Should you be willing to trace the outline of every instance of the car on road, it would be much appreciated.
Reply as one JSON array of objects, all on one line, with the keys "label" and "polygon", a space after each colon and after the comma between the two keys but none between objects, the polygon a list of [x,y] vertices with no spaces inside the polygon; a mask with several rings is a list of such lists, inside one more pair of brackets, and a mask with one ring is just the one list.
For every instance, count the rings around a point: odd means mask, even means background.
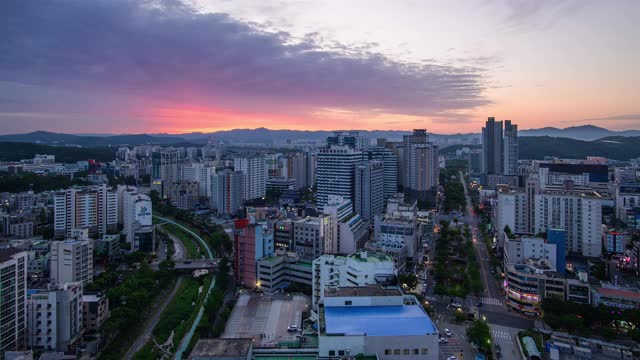
[{"label": "car on road", "polygon": [[289,325],[287,329],[288,332],[296,332],[298,331],[298,327],[295,325]]},{"label": "car on road", "polygon": [[451,331],[447,328],[446,329],[445,327],[444,332],[447,336],[447,337],[451,337],[452,335]]},{"label": "car on road", "polygon": [[440,337],[438,340],[439,343],[448,343],[448,339],[445,337]]},{"label": "car on road", "polygon": [[462,307],[462,304],[455,302],[453,303],[451,303],[452,308],[453,307],[458,308]]},{"label": "car on road", "polygon": [[447,357],[447,360],[457,360],[457,357],[455,356],[451,356]]}]

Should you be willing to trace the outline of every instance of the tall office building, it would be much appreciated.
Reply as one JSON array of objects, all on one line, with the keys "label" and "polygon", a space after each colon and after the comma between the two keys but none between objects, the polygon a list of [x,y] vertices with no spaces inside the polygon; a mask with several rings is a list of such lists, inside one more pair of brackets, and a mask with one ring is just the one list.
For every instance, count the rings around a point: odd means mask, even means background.
[{"label": "tall office building", "polygon": [[320,211],[327,203],[329,195],[340,195],[352,201],[355,195],[355,164],[362,160],[362,151],[351,147],[347,145],[332,145],[318,150],[317,159],[317,206]]},{"label": "tall office building", "polygon": [[152,153],[152,179],[162,180],[164,182],[171,182],[179,180],[178,154],[178,150],[176,149],[166,148]]},{"label": "tall office building", "polygon": [[83,283],[76,282],[56,285],[54,290],[41,290],[30,294],[27,301],[28,307],[28,343],[30,348],[63,352],[72,352],[84,333],[82,297],[83,297]]},{"label": "tall office building", "polygon": [[235,171],[240,171],[245,175],[244,192],[244,199],[249,200],[265,197],[266,195],[267,165],[265,157],[257,156],[244,158],[238,158],[234,159],[234,167]]},{"label": "tall office building", "polygon": [[368,148],[370,145],[370,138],[363,136],[357,131],[334,131],[334,135],[327,138],[327,145],[329,146],[336,145],[340,146],[345,145],[355,149],[360,149],[360,150]]},{"label": "tall office building", "polygon": [[306,183],[310,185],[308,186],[312,186],[316,185],[316,180],[317,158],[317,153],[313,153],[309,151],[305,153],[306,155],[307,166],[306,169]]},{"label": "tall office building", "polygon": [[428,136],[425,129],[415,129],[413,134],[403,136],[403,154],[404,189],[412,198],[417,197],[423,198],[429,192],[434,196],[433,189],[438,186],[439,174],[438,147],[429,141]]},{"label": "tall office building", "polygon": [[[135,188],[129,188],[123,192],[122,198],[123,226],[123,233],[126,237],[127,244],[130,244],[132,252],[136,251],[153,252],[154,246],[152,216],[152,204],[150,198],[145,194],[139,194]],[[151,231],[151,241],[146,243],[141,243],[138,241],[146,239],[146,237],[136,237],[136,233],[147,233]]]},{"label": "tall office building", "polygon": [[374,215],[384,213],[384,164],[380,161],[372,160],[359,162],[356,166],[355,171],[355,211],[361,215],[366,221],[373,221]]},{"label": "tall office building", "polygon": [[468,170],[470,174],[480,174],[482,171],[482,158],[483,154],[482,151],[474,150],[476,151],[471,151],[468,155]]},{"label": "tall office building", "polygon": [[116,190],[109,189],[105,184],[83,188],[72,188],[54,194],[54,234],[56,238],[69,238],[73,229],[80,228],[87,228],[91,237],[100,237],[110,232],[117,231],[118,215],[118,195]]},{"label": "tall office building", "polygon": [[26,251],[21,251],[12,247],[0,247],[0,287],[0,312],[1,316],[0,337],[0,355],[8,351],[13,351],[24,350],[26,343],[26,312],[27,266],[28,256]]},{"label": "tall office building", "polygon": [[503,155],[503,169],[504,175],[510,175],[508,176],[518,175],[518,160],[519,156],[518,137],[517,125],[511,123],[511,120],[505,120],[504,123]]},{"label": "tall office building", "polygon": [[391,194],[398,192],[398,156],[389,148],[378,146],[370,149],[366,149],[364,154],[365,160],[377,160],[383,162],[384,172],[384,197],[385,201]]},{"label": "tall office building", "polygon": [[67,240],[65,241],[55,241],[51,243],[50,258],[50,283],[55,286],[69,282],[80,282],[86,285],[93,281],[93,273],[94,269],[93,256],[93,240]]},{"label": "tall office building", "polygon": [[295,179],[296,187],[298,189],[308,188],[314,184],[309,182],[308,171],[309,162],[306,153],[294,153],[286,157],[286,177],[289,179]]},{"label": "tall office building", "polygon": [[495,117],[489,117],[485,125],[482,129],[482,143],[483,159],[482,163],[483,173],[490,174],[499,175],[503,174],[503,132],[502,121],[495,121]]},{"label": "tall office building", "polygon": [[218,214],[231,215],[235,215],[240,207],[242,206],[244,195],[243,195],[245,187],[244,185],[245,175],[239,171],[232,171],[227,169],[211,176],[211,206],[217,210]]}]

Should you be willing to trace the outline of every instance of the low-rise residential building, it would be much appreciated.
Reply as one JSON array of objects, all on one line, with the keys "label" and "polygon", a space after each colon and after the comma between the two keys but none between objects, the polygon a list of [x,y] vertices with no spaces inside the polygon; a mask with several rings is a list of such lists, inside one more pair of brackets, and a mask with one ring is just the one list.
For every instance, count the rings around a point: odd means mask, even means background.
[{"label": "low-rise residential building", "polygon": [[373,355],[382,360],[418,359],[423,360],[435,360],[439,358],[438,332],[435,326],[415,296],[403,294],[399,288],[385,288],[374,285],[365,287],[328,288],[324,290],[324,306],[319,309],[319,331],[318,358],[334,359],[354,357],[359,354]]},{"label": "low-rise residential building", "polygon": [[399,270],[405,267],[403,260],[406,260],[406,267],[411,268],[422,260],[417,258],[419,255],[419,245],[421,245],[421,235],[420,224],[417,220],[417,202],[410,203],[406,203],[403,194],[394,194],[389,197],[387,204],[387,209],[384,215],[375,217],[375,241],[380,249],[397,259],[397,266]]},{"label": "low-rise residential building", "polygon": [[2,233],[13,238],[24,239],[33,237],[34,233],[34,224],[31,217],[27,215],[23,214],[18,215],[16,214],[5,214],[2,218]]},{"label": "low-rise residential building", "polygon": [[595,286],[591,288],[591,295],[593,303],[593,306],[597,306],[601,305],[623,309],[640,309],[640,293],[636,290],[627,289],[611,286]]},{"label": "low-rise residential building", "polygon": [[68,352],[73,350],[78,343],[84,333],[82,299],[83,290],[81,282],[59,284],[54,290],[38,290],[30,291],[27,302],[28,343],[30,348]]},{"label": "low-rise residential building", "polygon": [[236,220],[235,225],[236,229],[235,236],[234,253],[235,257],[234,262],[234,273],[239,284],[248,288],[253,289],[259,286],[257,264],[258,260],[271,255],[274,253],[273,231],[261,224],[250,224],[248,219]]},{"label": "low-rise residential building", "polygon": [[295,221],[294,226],[294,249],[301,259],[312,260],[317,258],[324,253],[335,253],[331,247],[335,242],[333,238],[335,234],[334,229],[336,226],[335,219],[330,215],[324,215],[316,217],[309,217]]},{"label": "low-rise residential building", "polygon": [[284,288],[293,283],[312,287],[312,263],[308,261],[300,260],[299,256],[293,252],[284,253],[280,252],[277,254],[265,257],[257,261],[258,275],[258,288],[266,293],[273,293],[280,289]]},{"label": "low-rise residential building", "polygon": [[50,270],[50,283],[55,286],[66,283],[73,282],[81,282],[85,285],[93,281],[93,240],[68,240],[64,241],[55,241],[51,243]]},{"label": "low-rise residential building", "polygon": [[95,333],[99,331],[110,315],[108,297],[103,294],[88,294],[82,296],[83,318],[83,325],[84,323],[86,333]]}]

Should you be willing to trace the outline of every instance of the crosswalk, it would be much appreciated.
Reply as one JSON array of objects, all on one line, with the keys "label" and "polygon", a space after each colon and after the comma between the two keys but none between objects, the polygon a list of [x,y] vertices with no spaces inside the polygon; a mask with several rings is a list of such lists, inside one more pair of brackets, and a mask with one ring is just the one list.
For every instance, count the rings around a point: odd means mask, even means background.
[{"label": "crosswalk", "polygon": [[510,333],[506,331],[496,330],[491,330],[491,334],[494,339],[498,339],[511,340],[511,335]]},{"label": "crosswalk", "polygon": [[[479,298],[467,298],[460,303],[466,306],[476,306],[479,301],[484,305],[504,306],[504,300],[496,298],[488,297],[481,297]],[[428,301],[435,302],[441,301],[448,302],[446,298],[442,300],[435,296],[427,296],[424,298]]]},{"label": "crosswalk", "polygon": [[502,299],[493,298],[485,297],[481,297],[480,300],[483,304],[491,305],[502,306],[504,303]]}]

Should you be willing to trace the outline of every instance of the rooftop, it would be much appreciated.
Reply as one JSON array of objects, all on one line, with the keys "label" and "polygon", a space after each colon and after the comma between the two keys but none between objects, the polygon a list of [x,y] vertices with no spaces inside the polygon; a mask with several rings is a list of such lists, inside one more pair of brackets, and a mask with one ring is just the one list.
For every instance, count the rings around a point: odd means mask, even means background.
[{"label": "rooftop", "polygon": [[210,358],[215,357],[241,357],[246,358],[252,346],[252,339],[199,339],[188,358],[191,359],[202,357]]},{"label": "rooftop", "polygon": [[363,262],[373,262],[394,261],[391,257],[385,254],[379,252],[367,251],[362,251],[348,256],[349,258],[357,260]]},{"label": "rooftop", "polygon": [[324,312],[325,312],[326,334],[362,335],[371,336],[406,336],[417,335],[436,334],[437,330],[431,320],[422,308],[417,304],[411,305],[385,306],[363,306],[325,307]]},{"label": "rooftop", "polygon": [[634,291],[621,289],[609,288],[602,287],[602,288],[597,289],[598,293],[602,296],[612,297],[619,298],[628,299],[636,301],[640,301],[640,293]]},{"label": "rooftop", "polygon": [[7,261],[12,259],[12,256],[22,251],[14,247],[0,247],[0,263],[3,262]]},{"label": "rooftop", "polygon": [[379,285],[367,285],[369,286],[355,287],[325,287],[325,297],[336,297],[359,296],[402,296],[402,293],[398,287],[392,287],[386,288]]}]

